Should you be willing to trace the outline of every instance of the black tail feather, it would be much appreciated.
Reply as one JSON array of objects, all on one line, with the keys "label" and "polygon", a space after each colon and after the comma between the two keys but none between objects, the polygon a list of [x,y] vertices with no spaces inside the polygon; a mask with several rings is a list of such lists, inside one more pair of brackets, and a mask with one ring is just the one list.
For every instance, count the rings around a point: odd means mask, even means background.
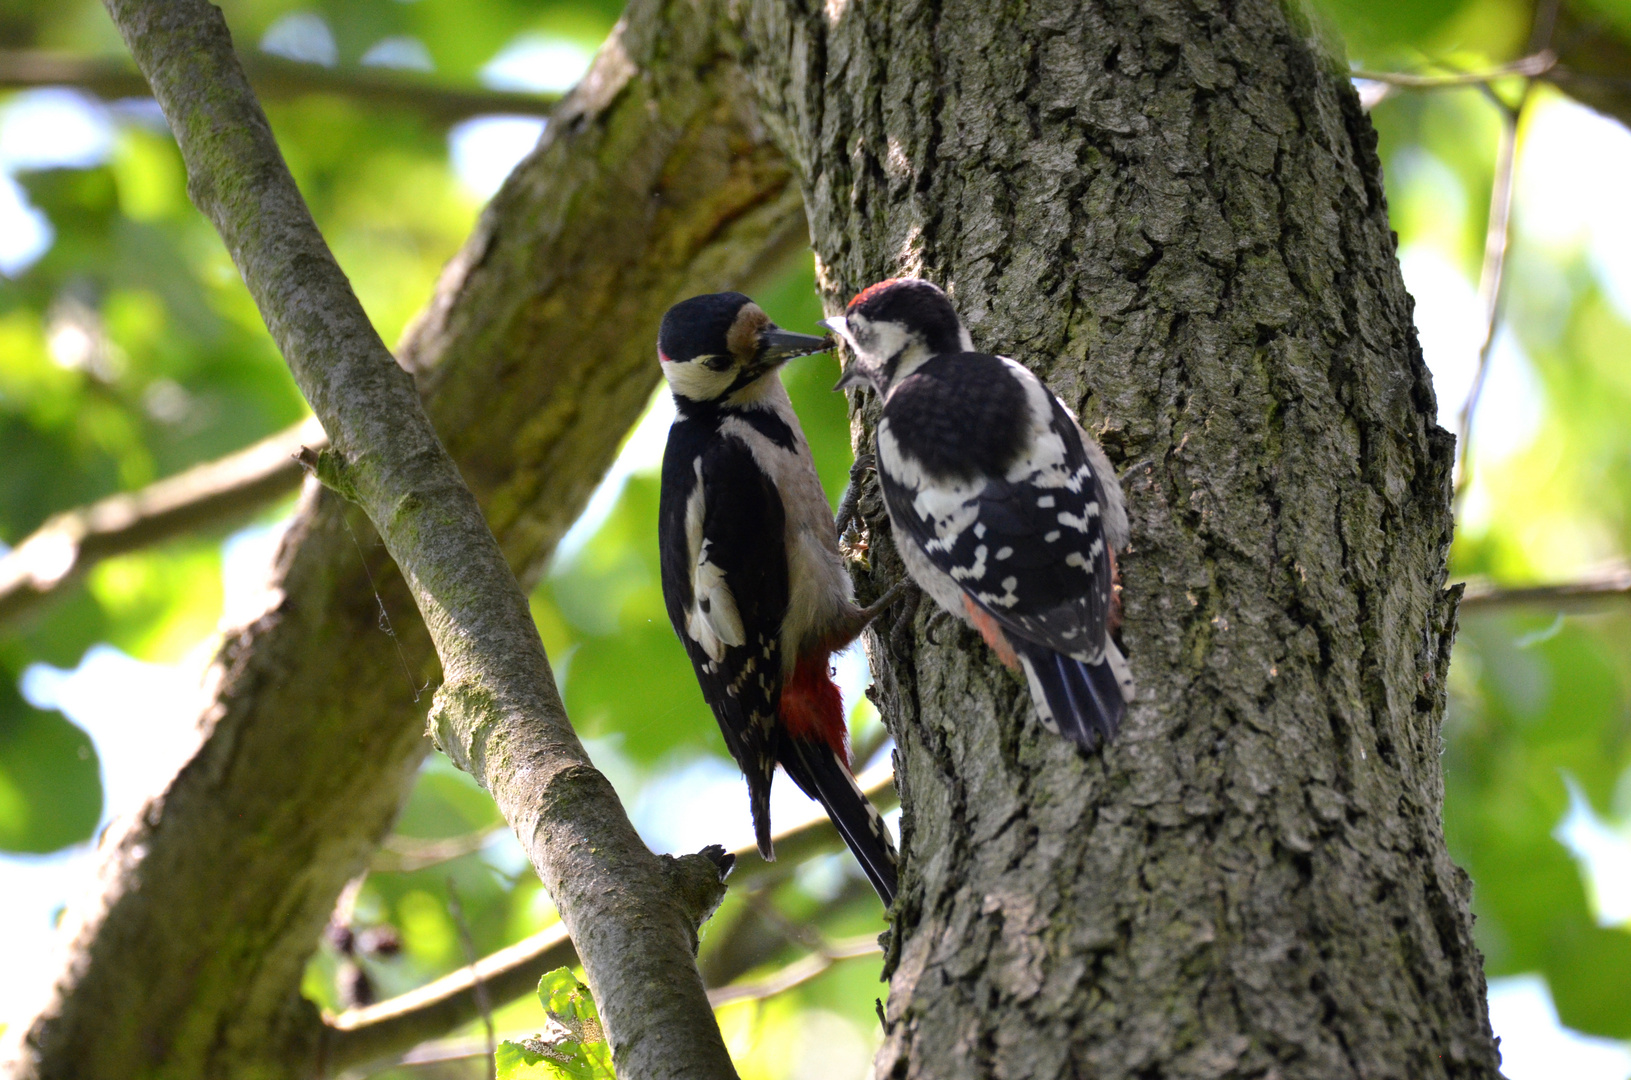
[{"label": "black tail feather", "polygon": [[1027,674],[1034,702],[1044,723],[1089,751],[1114,738],[1119,729],[1126,707],[1121,687],[1109,662],[1088,664],[1034,643],[1011,638]]},{"label": "black tail feather", "polygon": [[750,778],[749,785],[750,811],[755,833],[756,842],[760,855],[768,862],[774,862],[775,856],[771,833],[771,824],[769,802],[770,784],[768,780],[760,784],[754,784]]},{"label": "black tail feather", "polygon": [[782,757],[783,768],[805,793],[822,804],[828,815],[886,906],[892,904],[896,893],[898,856],[886,824],[859,788],[846,765],[831,748],[817,742],[800,739],[788,739],[783,743],[791,751]]}]

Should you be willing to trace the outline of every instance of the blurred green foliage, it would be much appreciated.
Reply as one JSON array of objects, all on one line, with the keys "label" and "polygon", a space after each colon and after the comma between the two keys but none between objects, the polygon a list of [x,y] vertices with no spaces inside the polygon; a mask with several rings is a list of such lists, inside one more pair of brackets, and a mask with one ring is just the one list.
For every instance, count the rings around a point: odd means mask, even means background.
[{"label": "blurred green foliage", "polygon": [[[51,514],[214,458],[299,420],[305,409],[219,241],[188,204],[180,158],[150,107],[76,102],[106,129],[106,146],[59,167],[6,167],[6,118],[38,95],[0,97],[0,161],[55,234],[40,258],[0,284],[0,543],[16,544]],[[1474,877],[1477,930],[1491,975],[1543,972],[1565,1022],[1590,1033],[1631,1038],[1631,937],[1594,873],[1559,827],[1583,819],[1631,855],[1631,614],[1614,610],[1563,617],[1539,609],[1498,615],[1467,614],[1456,650],[1445,733],[1446,827],[1455,858]],[[1521,181],[1502,332],[1531,381],[1536,427],[1502,454],[1478,455],[1453,571],[1513,584],[1568,578],[1623,559],[1631,548],[1630,329],[1590,239],[1528,231]],[[598,523],[570,542],[531,599],[573,719],[639,819],[652,822],[684,811],[676,777],[734,772],[662,609],[655,550],[656,472],[647,453]],[[199,536],[103,564],[82,585],[23,625],[0,626],[0,851],[48,852],[86,841],[103,819],[101,765],[90,738],[61,713],[29,704],[17,689],[30,664],[75,667],[91,645],[106,641],[146,661],[195,665],[207,654],[223,604],[221,536]],[[319,223],[387,341],[399,335],[474,222],[480,201],[451,168],[448,131],[409,112],[318,97],[268,105],[274,129]],[[359,940],[386,926],[400,933],[401,951],[323,948],[308,973],[306,992],[324,1008],[342,1009],[363,984],[379,998],[417,986],[467,963],[449,881],[476,949],[486,954],[553,923],[556,914],[487,796],[440,757],[431,758],[397,827],[397,850],[468,837],[467,853],[415,869],[371,874],[346,915]],[[392,40],[416,43],[439,81],[472,86],[495,57],[533,41],[595,46],[620,12],[610,0],[327,0],[234,0],[224,6],[241,48],[315,15],[345,68]],[[1442,264],[1469,295],[1480,271],[1499,115],[1478,89],[1391,95],[1373,112],[1405,267]],[[819,1050],[823,1076],[861,1074],[875,1041],[876,961],[846,961],[778,998],[724,1007],[720,1021],[745,1078],[801,1076]],[[1526,52],[1531,7],[1515,0],[1325,0],[1357,68],[1421,70],[1432,61],[1480,71]],[[794,869],[752,897],[733,894],[704,933],[703,964],[746,955],[748,977],[794,960],[808,949],[785,926],[814,926],[833,938],[877,930],[876,902],[831,857]],[[121,45],[93,0],[0,0],[0,46],[113,55]],[[848,427],[831,357],[806,357],[784,373],[833,499],[849,470]],[[807,256],[756,297],[782,326],[806,330],[820,315]],[[1525,146],[1566,117],[1557,93],[1543,91],[1525,117]],[[530,999],[497,1010],[500,1033],[538,1031],[543,1013]],[[1631,35],[1627,3],[1590,0],[1590,11]],[[1418,289],[1418,321],[1427,332],[1448,294]],[[1441,370],[1441,410],[1450,417],[1460,402]],[[1513,437],[1497,423],[1482,439]]]},{"label": "blurred green foliage", "polygon": [[[1476,933],[1490,976],[1543,973],[1562,1022],[1587,1033],[1631,1039],[1631,930],[1623,897],[1601,897],[1595,883],[1612,870],[1603,861],[1631,858],[1631,615],[1618,606],[1563,616],[1547,608],[1463,615],[1451,672],[1451,700],[1444,731],[1445,827],[1453,856],[1472,877]],[[1517,191],[1497,354],[1507,348],[1524,370],[1539,424],[1524,437],[1502,428],[1511,415],[1488,409],[1474,432],[1474,467],[1452,558],[1452,574],[1515,584],[1568,580],[1623,564],[1631,545],[1631,386],[1624,360],[1631,351],[1631,313],[1611,302],[1594,224],[1625,216],[1609,185],[1593,185],[1589,149],[1558,144],[1553,131],[1582,129],[1558,93],[1542,88],[1526,108],[1521,127]],[[1413,253],[1439,257],[1476,284],[1483,256],[1500,114],[1479,88],[1429,93],[1395,93],[1374,110],[1392,215],[1408,273]],[[1531,5],[1485,0],[1374,4],[1328,0],[1355,66],[1370,70],[1484,71],[1528,51]],[[1558,150],[1582,154],[1580,195],[1537,181]],[[1572,810],[1593,823],[1608,846],[1586,859],[1565,827]],[[1599,197],[1580,210],[1587,232],[1558,235],[1558,199]],[[1587,14],[1631,29],[1631,4],[1594,0]],[[1508,103],[1517,102],[1520,83],[1507,79],[1492,88]],[[1418,292],[1417,323],[1427,326],[1432,298]],[[1441,417],[1461,405],[1439,384]]]}]

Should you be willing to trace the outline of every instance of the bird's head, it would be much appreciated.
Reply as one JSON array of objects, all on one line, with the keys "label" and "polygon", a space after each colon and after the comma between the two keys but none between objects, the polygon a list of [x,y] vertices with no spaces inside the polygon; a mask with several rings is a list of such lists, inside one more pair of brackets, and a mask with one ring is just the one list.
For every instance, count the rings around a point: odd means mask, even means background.
[{"label": "bird's head", "polygon": [[849,347],[852,357],[835,389],[868,384],[886,397],[889,389],[934,355],[973,351],[973,343],[946,294],[930,282],[912,278],[898,278],[876,283],[853,297],[843,315],[822,322]]},{"label": "bird's head", "polygon": [[780,330],[748,296],[733,292],[699,295],[675,305],[665,313],[659,331],[658,349],[663,373],[676,397],[692,401],[729,403],[753,398],[759,383],[792,358],[833,348],[833,339]]}]

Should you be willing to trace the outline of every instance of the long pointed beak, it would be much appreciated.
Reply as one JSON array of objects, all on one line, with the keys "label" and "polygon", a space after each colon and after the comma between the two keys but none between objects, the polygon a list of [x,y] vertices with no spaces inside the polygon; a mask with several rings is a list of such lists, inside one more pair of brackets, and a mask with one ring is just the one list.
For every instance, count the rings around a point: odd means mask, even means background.
[{"label": "long pointed beak", "polygon": [[839,315],[821,321],[816,324],[826,328],[839,338],[848,341],[848,328],[845,316]]},{"label": "long pointed beak", "polygon": [[817,336],[795,333],[771,326],[761,332],[755,366],[761,368],[775,367],[797,357],[831,350],[837,343],[829,336]]},{"label": "long pointed beak", "polygon": [[871,385],[871,381],[863,369],[859,359],[855,359],[844,370],[840,378],[833,388],[834,393],[851,388],[863,388]]}]

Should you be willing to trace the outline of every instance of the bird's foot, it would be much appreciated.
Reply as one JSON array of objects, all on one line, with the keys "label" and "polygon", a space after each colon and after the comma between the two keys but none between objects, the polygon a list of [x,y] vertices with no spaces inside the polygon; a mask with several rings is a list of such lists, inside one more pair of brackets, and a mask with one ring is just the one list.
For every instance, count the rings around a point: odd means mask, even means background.
[{"label": "bird's foot", "polygon": [[938,629],[955,620],[952,614],[938,607],[928,619],[925,629],[925,637],[931,645],[937,646],[944,644],[937,635]]},{"label": "bird's foot", "polygon": [[868,624],[880,614],[910,592],[909,602],[913,603],[912,611],[915,611],[916,596],[921,594],[910,581],[904,579],[895,583],[874,603],[862,609],[863,626]]},{"label": "bird's foot", "polygon": [[891,629],[890,638],[892,648],[895,653],[903,653],[911,639],[913,625],[923,597],[922,589],[914,588],[905,601],[902,612],[896,619]]},{"label": "bird's foot", "polygon": [[843,538],[852,527],[858,525],[858,503],[861,493],[861,485],[866,473],[874,468],[874,459],[871,453],[863,453],[857,456],[850,472],[850,482],[843,495],[835,519],[835,526],[838,537]]}]

